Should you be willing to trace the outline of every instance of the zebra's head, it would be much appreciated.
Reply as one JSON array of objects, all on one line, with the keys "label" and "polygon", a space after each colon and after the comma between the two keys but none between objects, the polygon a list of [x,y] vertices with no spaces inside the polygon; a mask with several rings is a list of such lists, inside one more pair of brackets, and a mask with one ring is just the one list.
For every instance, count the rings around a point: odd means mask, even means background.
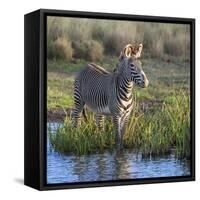
[{"label": "zebra's head", "polygon": [[119,59],[120,62],[119,63],[116,68],[116,72],[117,71],[124,74],[125,73],[128,79],[134,82],[138,86],[143,88],[148,86],[149,84],[149,82],[143,70],[142,69],[142,65],[138,58],[140,58],[143,47],[143,45],[142,44],[136,45],[127,44],[121,53]]}]

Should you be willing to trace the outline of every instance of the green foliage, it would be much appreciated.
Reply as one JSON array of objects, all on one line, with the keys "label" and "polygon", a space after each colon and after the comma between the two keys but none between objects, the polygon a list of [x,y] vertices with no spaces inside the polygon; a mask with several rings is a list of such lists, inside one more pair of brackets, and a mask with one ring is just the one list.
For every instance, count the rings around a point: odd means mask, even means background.
[{"label": "green foliage", "polygon": [[[169,153],[174,147],[177,157],[189,157],[190,155],[190,98],[182,89],[173,93],[174,101],[175,102],[171,103],[164,102],[158,109],[153,112],[142,112],[136,103],[124,136],[123,144],[125,148],[136,148],[141,150],[145,156],[147,154],[155,155]],[[98,130],[95,124],[94,115],[90,113],[89,118],[87,123],[83,122],[81,126],[76,129],[72,127],[70,117],[66,118],[64,125],[58,128],[55,133],[49,129],[50,140],[54,149],[59,152],[64,153],[86,154],[99,151],[101,152],[107,149],[113,150],[115,142],[115,133],[110,119],[106,119],[105,130],[103,131]]]},{"label": "green foliage", "polygon": [[167,153],[171,151],[174,147],[177,155],[177,156],[182,157],[180,156],[189,157],[190,155],[190,99],[188,95],[182,90],[176,92],[170,97],[174,99],[172,103],[168,103],[164,101],[162,105],[159,109],[139,115],[139,118],[132,117],[125,136],[125,144],[129,147],[133,146],[137,148],[141,147],[143,154],[153,154],[155,155]]}]

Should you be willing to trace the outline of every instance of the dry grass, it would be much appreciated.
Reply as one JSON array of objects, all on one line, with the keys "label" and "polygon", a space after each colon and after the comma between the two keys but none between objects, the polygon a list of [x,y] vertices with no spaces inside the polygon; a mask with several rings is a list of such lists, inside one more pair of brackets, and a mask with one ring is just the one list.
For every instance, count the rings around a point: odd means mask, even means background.
[{"label": "dry grass", "polygon": [[[104,55],[109,56],[113,55],[118,56],[122,48],[128,43],[142,42],[144,45],[144,53],[150,57],[157,58],[167,57],[165,55],[185,57],[189,60],[190,40],[190,29],[189,25],[177,24],[169,24],[145,22],[123,21],[104,20],[71,18],[57,17],[48,17],[48,30],[47,34],[48,40],[50,44],[58,39],[61,41],[60,37],[61,38],[68,38],[68,43],[73,43],[73,56],[76,58],[83,58],[83,55],[86,55],[86,59],[94,61],[98,59],[104,52]],[[50,53],[51,58],[57,56],[52,56]],[[52,54],[56,53],[56,49]],[[105,50],[103,53],[103,48]],[[87,52],[89,51],[93,53]]]},{"label": "dry grass", "polygon": [[48,44],[48,48],[47,55],[48,53],[48,58],[55,59],[62,59],[67,61],[71,61],[72,60],[72,56],[73,50],[71,46],[71,42],[69,41],[65,38],[58,38],[54,41],[49,41]]},{"label": "dry grass", "polygon": [[103,48],[101,44],[97,41],[93,40],[88,40],[90,41],[78,42],[73,42],[72,47],[73,45],[74,53],[74,58],[78,58],[83,59],[89,61],[98,61],[102,59],[103,57]]}]

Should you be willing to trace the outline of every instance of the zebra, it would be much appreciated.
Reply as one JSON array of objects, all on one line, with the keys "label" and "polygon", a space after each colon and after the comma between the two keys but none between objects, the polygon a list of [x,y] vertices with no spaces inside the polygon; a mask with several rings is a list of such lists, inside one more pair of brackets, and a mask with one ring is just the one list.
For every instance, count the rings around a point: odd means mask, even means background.
[{"label": "zebra", "polygon": [[149,82],[143,70],[142,71],[141,63],[138,59],[141,55],[143,44],[135,45],[128,44],[124,48],[119,57],[119,62],[116,66],[113,72],[108,72],[102,67],[96,64],[92,63],[87,65],[76,77],[74,83],[74,103],[75,107],[71,113],[72,119],[73,127],[77,127],[80,123],[81,117],[81,111],[85,117],[85,113],[84,106],[87,105],[93,111],[96,113],[96,121],[97,125],[100,129],[104,129],[104,115],[112,115],[113,123],[114,127],[116,131],[116,142],[117,146],[121,146],[122,144],[123,135],[125,131],[125,126],[127,125],[130,114],[133,108],[133,98],[132,91],[134,83],[140,87],[144,88],[148,86]]}]

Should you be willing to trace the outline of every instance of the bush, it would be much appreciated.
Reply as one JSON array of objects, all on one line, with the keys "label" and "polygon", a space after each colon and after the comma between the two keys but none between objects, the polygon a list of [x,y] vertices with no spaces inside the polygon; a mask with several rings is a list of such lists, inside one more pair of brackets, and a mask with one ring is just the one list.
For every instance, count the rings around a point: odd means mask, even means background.
[{"label": "bush", "polygon": [[73,57],[76,58],[85,58],[85,43],[82,43],[77,41],[73,41],[72,43],[72,47],[74,51],[73,52]]},{"label": "bush", "polygon": [[101,44],[98,41],[92,40],[88,41],[80,42],[73,42],[72,45],[74,52],[73,56],[76,58],[78,58],[90,61],[98,61],[102,59],[103,55],[103,48]]},{"label": "bush", "polygon": [[65,38],[59,38],[54,41],[48,41],[47,46],[48,44],[48,52],[47,52],[49,60],[50,59],[63,59],[69,61],[73,60],[72,59],[72,55],[73,51],[71,46],[71,42],[70,42]]},{"label": "bush", "polygon": [[110,55],[119,56],[121,51],[124,47],[126,45],[130,43],[135,43],[134,39],[134,35],[128,32],[114,31],[112,32],[106,33],[104,36],[103,41],[106,52],[106,54]]},{"label": "bush", "polygon": [[92,27],[91,32],[92,39],[99,41],[102,41],[102,37],[103,38],[105,33],[103,32],[105,32],[104,28],[100,25],[98,27],[95,23],[95,26]]},{"label": "bush", "polygon": [[47,55],[48,59],[53,59],[54,57],[54,42],[50,39],[48,39],[47,42]]},{"label": "bush", "polygon": [[87,54],[86,58],[87,60],[87,58],[92,61],[98,61],[102,59],[103,55],[103,49],[102,45],[99,42],[92,40],[88,42],[86,46],[86,56]]},{"label": "bush", "polygon": [[91,39],[91,29],[89,25],[88,24],[87,19],[80,19],[82,20],[78,19],[79,20],[75,19],[72,19],[70,24],[67,30],[66,29],[66,34],[71,41],[79,41],[81,42],[86,41]]},{"label": "bush", "polygon": [[119,56],[119,51],[120,51],[122,47],[121,42],[122,44],[122,38],[120,34],[120,33],[115,32],[114,34],[114,32],[112,33],[113,32],[105,34],[103,42],[105,47],[106,53],[107,54],[116,55],[114,56]]},{"label": "bush", "polygon": [[151,52],[151,57],[158,57],[156,58],[161,57],[163,56],[164,44],[163,46],[163,41],[161,38],[152,43]]},{"label": "bush", "polygon": [[170,34],[170,36],[165,39],[164,45],[164,49],[165,53],[174,56],[188,56],[189,58],[190,44],[189,37],[183,33],[179,33],[178,36],[173,36],[175,35]]},{"label": "bush", "polygon": [[52,17],[48,17],[48,21],[47,32],[48,39],[52,40],[50,41],[55,41],[56,39],[64,37],[65,32],[64,28],[64,24],[65,24],[64,18],[58,18]]}]

